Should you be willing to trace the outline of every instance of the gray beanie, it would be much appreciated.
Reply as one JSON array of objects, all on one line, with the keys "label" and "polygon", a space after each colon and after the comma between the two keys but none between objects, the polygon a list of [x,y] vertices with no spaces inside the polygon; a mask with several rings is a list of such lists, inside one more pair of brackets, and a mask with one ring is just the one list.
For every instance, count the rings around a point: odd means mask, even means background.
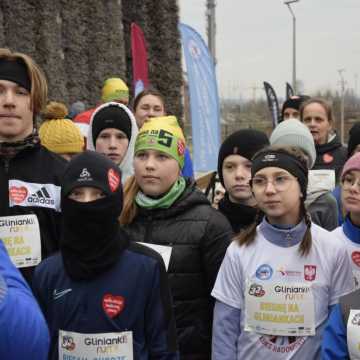
[{"label": "gray beanie", "polygon": [[270,139],[270,145],[282,145],[299,147],[302,150],[308,155],[310,164],[309,165],[309,170],[314,166],[316,158],[316,151],[314,142],[313,137],[308,128],[302,123],[298,120],[293,118],[282,122],[278,125],[276,127],[272,133]]}]

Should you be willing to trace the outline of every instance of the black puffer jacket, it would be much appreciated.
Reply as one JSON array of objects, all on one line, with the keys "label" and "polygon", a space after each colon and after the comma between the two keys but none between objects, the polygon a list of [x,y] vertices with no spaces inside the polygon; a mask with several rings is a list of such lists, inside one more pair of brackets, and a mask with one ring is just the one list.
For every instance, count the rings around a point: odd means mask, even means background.
[{"label": "black puffer jacket", "polygon": [[314,170],[319,169],[330,169],[335,170],[336,182],[338,183],[342,168],[347,159],[347,149],[341,144],[340,139],[337,134],[332,140],[327,143],[319,145],[316,145],[316,151],[317,155],[315,164],[312,169]]},{"label": "black puffer jacket", "polygon": [[[67,164],[65,160],[56,154],[49,151],[44,147],[37,143],[33,148],[21,150],[15,157],[10,160],[0,157],[0,217],[31,214],[35,214],[39,223],[41,239],[41,247],[42,259],[47,257],[59,249],[60,223],[61,214],[60,211],[60,179]],[[26,280],[30,283],[34,267],[22,267],[21,271]]]},{"label": "black puffer jacket", "polygon": [[170,287],[173,295],[176,323],[181,359],[191,360],[210,359],[211,355],[211,337],[213,302],[210,294],[220,266],[231,238],[232,230],[225,217],[216,210],[212,208],[204,195],[191,184],[187,184],[187,188],[178,200],[168,209],[149,210],[141,209],[132,224],[126,226],[127,231],[135,241],[172,246],[172,252],[168,272]]}]

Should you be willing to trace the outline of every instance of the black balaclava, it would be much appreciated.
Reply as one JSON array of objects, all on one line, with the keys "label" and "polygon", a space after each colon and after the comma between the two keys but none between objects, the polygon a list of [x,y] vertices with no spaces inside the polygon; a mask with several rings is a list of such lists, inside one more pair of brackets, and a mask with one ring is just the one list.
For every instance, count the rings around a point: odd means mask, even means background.
[{"label": "black balaclava", "polygon": [[[123,196],[121,182],[121,174],[117,166],[110,160],[101,154],[91,151],[87,151],[72,158],[67,167],[63,177],[61,201],[63,221],[60,247],[66,272],[73,280],[83,280],[90,279],[109,269],[118,259],[122,251],[128,244],[128,238],[120,229],[118,221],[123,205]],[[73,189],[86,186],[100,188],[106,196],[97,200],[85,203],[80,202],[67,198]]]}]

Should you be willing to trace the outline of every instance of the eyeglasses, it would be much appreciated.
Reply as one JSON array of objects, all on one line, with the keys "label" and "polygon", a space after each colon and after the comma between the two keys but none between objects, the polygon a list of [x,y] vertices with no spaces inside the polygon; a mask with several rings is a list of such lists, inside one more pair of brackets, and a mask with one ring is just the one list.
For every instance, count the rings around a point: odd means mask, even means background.
[{"label": "eyeglasses", "polygon": [[347,176],[346,174],[342,181],[342,188],[345,190],[349,190],[351,187],[352,189],[355,184],[356,186],[356,188],[355,189],[360,192],[360,179],[358,178],[356,178],[348,174]]},{"label": "eyeglasses", "polygon": [[278,176],[277,176],[272,179],[268,179],[264,177],[256,176],[251,180],[251,185],[254,192],[264,192],[270,182],[272,185],[277,191],[282,192],[286,191],[289,188],[292,181],[297,180],[295,177],[293,177],[285,175],[280,175]]}]

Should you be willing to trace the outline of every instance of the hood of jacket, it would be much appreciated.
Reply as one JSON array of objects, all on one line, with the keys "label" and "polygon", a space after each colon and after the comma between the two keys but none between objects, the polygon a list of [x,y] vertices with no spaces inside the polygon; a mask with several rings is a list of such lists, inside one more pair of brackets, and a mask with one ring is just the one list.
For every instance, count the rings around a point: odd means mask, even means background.
[{"label": "hood of jacket", "polygon": [[[123,104],[117,103],[118,106],[126,111],[131,121],[131,138],[128,146],[127,151],[122,161],[119,166],[122,173],[122,183],[124,184],[128,177],[130,177],[134,172],[133,168],[134,150],[136,138],[138,133],[138,129],[135,118],[132,112]],[[105,103],[95,109],[91,116],[90,121],[87,138],[87,150],[95,151],[95,145],[93,141],[92,130],[93,124],[93,120],[98,111],[108,106],[110,106],[109,103]],[[112,107],[115,103],[111,103]]]}]

